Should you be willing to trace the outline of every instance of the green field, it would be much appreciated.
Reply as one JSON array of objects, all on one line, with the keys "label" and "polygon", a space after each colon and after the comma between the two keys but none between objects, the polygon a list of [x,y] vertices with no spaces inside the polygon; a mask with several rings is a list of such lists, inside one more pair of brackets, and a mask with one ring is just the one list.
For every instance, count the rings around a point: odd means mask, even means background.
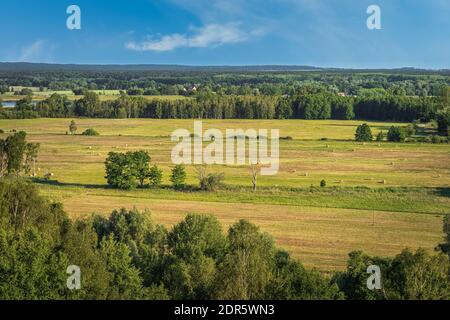
[{"label": "green field", "polygon": [[[168,188],[120,191],[107,188],[104,176],[104,160],[110,151],[148,150],[153,161],[164,170],[164,183],[168,185],[171,165],[170,152],[175,143],[170,140],[172,130],[183,128],[193,131],[193,120],[155,120],[143,119],[123,120],[77,119],[78,133],[88,128],[95,128],[102,135],[97,137],[71,136],[65,134],[71,119],[38,119],[34,120],[0,120],[0,128],[7,132],[14,130],[25,130],[29,135],[27,140],[42,143],[38,166],[40,175],[50,172],[54,174],[52,183],[39,183],[42,193],[57,201],[63,202],[66,210],[72,217],[82,217],[94,211],[105,214],[118,207],[150,209],[156,222],[171,226],[188,213],[210,213],[216,215],[225,227],[241,218],[249,219],[274,236],[279,245],[286,248],[308,266],[314,266],[326,271],[345,267],[346,254],[351,250],[362,249],[371,254],[395,255],[405,247],[433,249],[442,239],[442,215],[450,212],[450,146],[418,143],[357,143],[352,141],[356,127],[361,121],[250,120],[203,120],[204,129],[217,128],[223,131],[228,128],[255,128],[280,129],[281,137],[290,136],[294,139],[280,141],[280,172],[274,176],[259,177],[259,189],[256,193],[251,191],[250,169],[246,166],[213,166],[210,171],[224,171],[226,187],[216,193],[196,192],[177,192]],[[392,124],[371,122],[371,126],[375,134],[380,130],[387,131]],[[194,168],[188,166],[188,182],[194,184],[196,180]],[[321,179],[326,179],[327,188],[318,188]]]},{"label": "green field", "polygon": [[[66,90],[64,91],[55,91],[49,90],[43,91],[39,91],[39,88],[27,87],[33,91],[33,95],[32,99],[35,101],[40,101],[44,100],[48,98],[54,94],[65,95],[68,99],[73,101],[82,98],[82,96],[77,96],[71,91]],[[90,90],[98,94],[101,101],[105,101],[117,99],[120,95],[120,90]],[[154,95],[150,96],[143,96],[144,98],[149,100],[156,99],[171,100],[184,99],[188,99],[188,97],[177,95]],[[0,99],[4,101],[17,101],[24,98],[26,96],[19,95],[15,95],[14,92],[10,92],[0,95]],[[24,87],[14,87],[14,91],[18,91]]]}]

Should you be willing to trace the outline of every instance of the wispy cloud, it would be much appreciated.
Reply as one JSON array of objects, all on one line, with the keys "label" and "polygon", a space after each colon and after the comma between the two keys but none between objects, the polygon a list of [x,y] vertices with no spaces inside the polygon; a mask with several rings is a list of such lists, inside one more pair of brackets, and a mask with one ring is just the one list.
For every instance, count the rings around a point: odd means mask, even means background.
[{"label": "wispy cloud", "polygon": [[137,51],[154,51],[158,52],[171,51],[181,47],[196,48],[216,47],[222,45],[242,42],[247,41],[249,38],[259,36],[263,34],[263,28],[247,31],[242,29],[238,23],[229,23],[227,24],[209,24],[201,28],[190,27],[190,34],[179,34],[163,35],[156,39],[152,38],[148,40],[140,42],[131,41],[126,44],[126,48]]},{"label": "wispy cloud", "polygon": [[36,41],[22,48],[20,56],[18,61],[25,62],[48,62],[51,58],[51,54],[53,47],[45,40],[36,40]]}]

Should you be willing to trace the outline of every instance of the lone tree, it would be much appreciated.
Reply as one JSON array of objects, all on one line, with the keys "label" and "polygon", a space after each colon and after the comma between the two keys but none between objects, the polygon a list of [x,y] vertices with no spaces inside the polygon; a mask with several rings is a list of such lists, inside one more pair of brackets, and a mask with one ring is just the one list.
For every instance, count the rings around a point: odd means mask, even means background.
[{"label": "lone tree", "polygon": [[153,186],[160,186],[162,182],[163,173],[164,172],[155,165],[150,168],[149,176],[150,184]]},{"label": "lone tree", "polygon": [[20,175],[22,164],[27,143],[26,142],[26,133],[22,131],[8,137],[5,142],[6,147],[7,163],[7,171],[9,175],[14,173],[18,176]]},{"label": "lone tree", "polygon": [[173,168],[172,173],[170,180],[171,181],[174,188],[176,189],[180,189],[184,187],[185,185],[186,177],[186,173],[185,168],[184,166],[180,164],[181,165],[177,165]]},{"label": "lone tree", "polygon": [[77,126],[74,120],[72,120],[69,126],[69,130],[72,135],[74,135],[75,134],[77,130]]},{"label": "lone tree", "polygon": [[257,190],[257,186],[258,174],[260,170],[261,166],[261,165],[259,162],[255,164],[251,164],[251,171],[252,187],[253,191],[255,191]]},{"label": "lone tree", "polygon": [[32,165],[32,176],[35,177],[36,175],[36,162],[40,147],[40,143],[27,143],[25,149],[25,162],[24,167],[26,175],[27,174],[29,174],[31,170],[31,163]]},{"label": "lone tree", "polygon": [[393,126],[389,129],[387,136],[387,140],[391,142],[404,142],[406,137],[405,129],[403,127]]},{"label": "lone tree", "polygon": [[372,141],[373,139],[372,133],[370,127],[365,123],[357,127],[355,136],[355,140],[361,142],[363,142]]}]

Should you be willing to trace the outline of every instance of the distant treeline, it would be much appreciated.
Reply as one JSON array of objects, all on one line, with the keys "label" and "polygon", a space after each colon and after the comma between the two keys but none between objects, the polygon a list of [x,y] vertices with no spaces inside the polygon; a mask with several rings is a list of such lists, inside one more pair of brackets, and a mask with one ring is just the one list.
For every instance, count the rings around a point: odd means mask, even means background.
[{"label": "distant treeline", "polygon": [[61,95],[55,94],[43,101],[33,104],[29,96],[17,102],[16,108],[6,108],[0,109],[0,118],[35,118],[39,117],[56,118],[81,117],[98,118],[143,118],[166,119],[306,119],[336,119],[349,120],[354,119],[388,121],[408,121],[419,120],[428,121],[436,118],[436,114],[442,107],[440,98],[434,97],[413,97],[401,95],[368,95],[359,97],[347,96],[341,96],[325,91],[308,88],[302,90],[291,96],[244,96],[208,94],[199,95],[195,98],[170,100],[166,99],[157,99],[149,100],[142,97],[133,97],[123,94],[116,100],[100,101],[99,96],[92,92],[87,92],[84,97],[74,102]]},{"label": "distant treeline", "polygon": [[387,71],[359,71],[331,70],[294,72],[290,71],[275,71],[215,70],[208,69],[198,70],[122,70],[107,70],[103,69],[81,70],[33,70],[29,65],[29,71],[19,70],[0,71],[0,93],[8,91],[13,87],[33,87],[43,91],[48,90],[56,91],[65,90],[108,90],[141,91],[147,95],[171,95],[184,94],[186,89],[195,85],[199,92],[214,92],[220,95],[292,95],[304,85],[323,86],[331,92],[343,92],[349,95],[362,95],[365,91],[374,89],[389,93],[401,91],[404,95],[413,96],[437,96],[442,86],[450,86],[450,76],[449,71],[397,70]]}]

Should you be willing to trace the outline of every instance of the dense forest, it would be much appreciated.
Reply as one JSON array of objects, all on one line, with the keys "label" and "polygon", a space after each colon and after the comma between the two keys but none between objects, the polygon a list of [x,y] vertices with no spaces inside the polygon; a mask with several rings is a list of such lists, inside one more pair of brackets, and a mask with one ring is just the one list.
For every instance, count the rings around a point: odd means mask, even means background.
[{"label": "dense forest", "polygon": [[416,120],[426,122],[437,119],[439,112],[444,109],[440,97],[416,97],[389,95],[353,97],[338,96],[317,88],[304,87],[293,96],[236,96],[209,94],[198,95],[194,98],[169,100],[159,99],[148,100],[142,97],[133,97],[123,93],[118,99],[105,101],[101,101],[96,93],[87,91],[83,97],[73,102],[65,96],[54,94],[49,98],[36,104],[32,102],[32,97],[28,96],[18,101],[15,108],[6,108],[0,109],[0,118],[17,118],[21,119],[43,117],[55,118],[78,117],[103,118],[145,118],[168,119],[281,119],[339,119],[346,120],[355,119],[389,121],[401,121],[410,122]]},{"label": "dense forest", "polygon": [[[233,224],[225,235],[216,217],[206,215],[189,215],[182,221],[169,230],[153,221],[149,212],[140,213],[136,210],[115,210],[107,217],[94,214],[83,220],[70,220],[60,204],[51,202],[39,195],[36,187],[25,180],[14,178],[0,179],[0,299],[228,299],[450,299],[450,265],[449,260],[450,220],[448,215],[444,220],[445,241],[439,248],[440,254],[431,254],[419,249],[415,252],[406,249],[393,258],[371,257],[359,251],[350,252],[347,270],[327,276],[313,270],[309,270],[283,250],[276,247],[272,238],[250,222],[242,220]],[[379,265],[383,273],[383,290],[369,290],[367,286],[367,267],[373,264]],[[81,287],[77,290],[69,290],[67,284],[67,267],[73,265],[79,267],[81,272]]]},{"label": "dense forest", "polygon": [[160,70],[145,71],[139,70],[116,70],[105,67],[91,68],[91,70],[77,70],[76,66],[64,68],[54,68],[31,71],[32,67],[28,65],[26,70],[0,68],[0,90],[5,90],[9,87],[35,87],[44,90],[74,90],[78,89],[97,90],[119,90],[140,89],[148,95],[166,95],[185,94],[185,88],[194,84],[203,92],[214,92],[220,95],[292,95],[301,87],[305,85],[323,85],[331,92],[342,92],[348,95],[363,95],[367,90],[376,89],[380,92],[401,92],[409,96],[438,96],[442,86],[450,86],[450,71],[431,71],[402,69],[398,70],[320,70],[313,71],[305,67],[296,71],[266,71],[262,68],[249,71],[244,68],[229,69],[224,71],[219,68],[213,69],[174,69],[162,66]]},{"label": "dense forest", "polygon": [[[353,72],[258,72],[154,71],[52,71],[0,71],[0,92],[5,93],[17,87],[34,87],[39,91],[70,90],[80,97],[74,101],[62,95],[54,94],[47,99],[36,104],[31,99],[31,90],[23,89],[17,93],[26,96],[16,103],[16,108],[0,108],[0,118],[72,117],[186,119],[199,118],[216,119],[352,119],[411,122],[417,120],[426,122],[437,119],[445,106],[441,97],[448,94],[450,76],[444,72],[423,72],[419,74],[411,74],[404,71],[390,74]],[[91,90],[115,90],[122,90],[119,99],[101,99]],[[190,97],[186,99],[151,99],[151,96],[176,95]]]}]

